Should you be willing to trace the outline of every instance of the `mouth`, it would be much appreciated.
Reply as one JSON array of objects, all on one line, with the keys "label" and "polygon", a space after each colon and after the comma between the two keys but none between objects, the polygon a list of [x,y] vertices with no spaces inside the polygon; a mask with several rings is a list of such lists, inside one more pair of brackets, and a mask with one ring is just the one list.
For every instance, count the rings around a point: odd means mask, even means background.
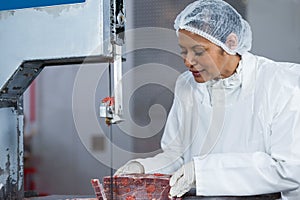
[{"label": "mouth", "polygon": [[194,77],[200,77],[201,76],[201,72],[202,73],[206,70],[202,69],[204,70],[194,71],[196,70],[190,70],[190,73],[191,71]]}]

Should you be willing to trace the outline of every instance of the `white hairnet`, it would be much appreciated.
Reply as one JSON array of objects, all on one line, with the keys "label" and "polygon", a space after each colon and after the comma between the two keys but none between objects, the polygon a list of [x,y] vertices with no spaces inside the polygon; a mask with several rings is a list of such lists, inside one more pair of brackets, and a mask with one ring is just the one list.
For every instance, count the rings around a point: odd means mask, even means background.
[{"label": "white hairnet", "polygon": [[[199,35],[209,40],[213,43],[219,46],[224,49],[228,54],[234,55],[237,53],[241,55],[251,49],[252,37],[252,33],[249,25],[234,8],[224,1],[222,0],[199,0],[192,3],[185,8],[177,17],[175,21],[174,28],[178,31],[179,29],[183,29]],[[233,48],[226,45],[227,38],[232,32],[237,36],[238,44]]]}]

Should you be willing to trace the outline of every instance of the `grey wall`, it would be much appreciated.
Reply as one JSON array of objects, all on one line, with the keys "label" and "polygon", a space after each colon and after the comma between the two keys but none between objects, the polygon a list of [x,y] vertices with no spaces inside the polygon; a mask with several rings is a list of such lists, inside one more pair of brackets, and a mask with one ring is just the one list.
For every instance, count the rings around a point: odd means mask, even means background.
[{"label": "grey wall", "polygon": [[[93,191],[90,184],[90,178],[101,178],[102,175],[109,174],[109,169],[104,166],[88,152],[82,143],[77,132],[73,118],[72,103],[72,96],[74,80],[79,66],[61,66],[57,67],[46,68],[40,75],[37,80],[37,129],[36,134],[33,138],[33,159],[34,165],[37,169],[37,173],[34,178],[37,186],[38,193],[55,194],[91,194]],[[95,132],[91,134],[99,135],[103,133]]]},{"label": "grey wall", "polygon": [[[151,27],[161,27],[169,29],[173,31],[174,18],[182,9],[192,1],[168,0],[164,1],[154,0],[151,1],[143,0],[134,1],[133,5],[134,25],[135,28]],[[146,84],[138,89],[132,96],[132,108],[131,110],[134,122],[141,126],[147,126],[150,122],[149,111],[151,106],[155,104],[159,104],[163,106],[168,114],[171,107],[173,96],[173,92],[167,88],[162,86],[163,85],[152,83],[154,84]],[[133,54],[134,59],[132,68],[136,68],[144,64],[153,63],[152,65],[161,64],[172,68],[180,73],[185,70],[181,57],[178,55],[179,51],[175,45],[174,51],[177,52],[177,55],[167,50],[167,48],[152,48],[150,49],[146,48],[135,51]],[[163,128],[151,137],[143,138],[133,138],[133,147],[135,152],[152,152],[160,149],[160,142],[159,142],[163,132]],[[166,82],[174,86],[176,78],[169,76],[161,78]],[[162,115],[157,115],[156,118],[161,121],[165,121],[166,117]],[[158,76],[160,72],[153,70],[152,72],[153,76]],[[172,43],[177,44],[177,39],[175,36]],[[160,40],[162,44],[167,41]]]},{"label": "grey wall", "polygon": [[300,1],[296,0],[248,0],[248,17],[253,33],[253,45],[252,52],[261,55],[268,57],[275,60],[280,61],[300,62],[300,22],[299,24],[300,16]]}]

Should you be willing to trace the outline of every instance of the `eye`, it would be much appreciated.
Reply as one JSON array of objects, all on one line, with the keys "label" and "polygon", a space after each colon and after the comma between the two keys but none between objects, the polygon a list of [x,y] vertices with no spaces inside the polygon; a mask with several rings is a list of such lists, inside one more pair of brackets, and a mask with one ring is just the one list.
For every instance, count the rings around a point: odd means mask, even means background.
[{"label": "eye", "polygon": [[199,52],[195,52],[196,57],[197,56],[200,56],[205,52],[203,51]]},{"label": "eye", "polygon": [[183,56],[187,55],[187,51],[185,50],[183,50],[179,53]]},{"label": "eye", "polygon": [[200,46],[197,46],[193,48],[193,53],[194,51],[195,56],[200,56],[204,54],[206,50],[204,47]]},{"label": "eye", "polygon": [[182,57],[186,57],[188,52],[187,51],[186,49],[182,48],[180,53]]},{"label": "eye", "polygon": [[187,49],[184,47],[180,45],[179,45],[181,52],[180,50],[180,54],[183,56],[186,56],[187,54]]},{"label": "eye", "polygon": [[201,48],[197,48],[199,49],[194,49],[194,52],[195,56],[200,56],[204,54],[205,53],[205,49]]}]

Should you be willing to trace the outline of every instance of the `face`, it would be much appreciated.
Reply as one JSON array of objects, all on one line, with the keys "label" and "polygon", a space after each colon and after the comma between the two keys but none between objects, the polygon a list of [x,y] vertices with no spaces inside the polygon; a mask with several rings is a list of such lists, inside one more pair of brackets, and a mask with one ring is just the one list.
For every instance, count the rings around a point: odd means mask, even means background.
[{"label": "face", "polygon": [[201,83],[220,77],[228,76],[227,75],[231,69],[229,69],[229,60],[230,55],[225,52],[222,48],[214,44],[208,40],[198,35],[185,30],[179,30],[178,41],[179,39],[179,45],[181,49],[181,54],[184,60],[184,63],[189,70],[190,70],[193,75],[196,82]]}]

